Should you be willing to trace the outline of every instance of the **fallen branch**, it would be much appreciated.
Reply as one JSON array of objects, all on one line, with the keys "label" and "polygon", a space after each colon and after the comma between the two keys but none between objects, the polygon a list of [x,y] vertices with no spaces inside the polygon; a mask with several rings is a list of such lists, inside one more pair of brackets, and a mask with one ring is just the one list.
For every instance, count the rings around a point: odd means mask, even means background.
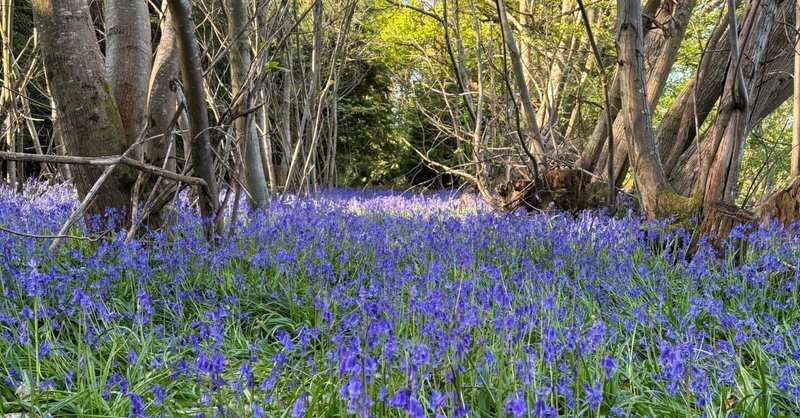
[{"label": "fallen branch", "polygon": [[72,235],[47,235],[31,234],[15,230],[0,226],[0,232],[4,232],[9,234],[26,238],[39,239],[71,239],[94,242],[98,241],[103,238],[101,236],[93,237],[88,237]]},{"label": "fallen branch", "polygon": [[18,161],[27,162],[41,162],[67,164],[102,166],[111,166],[121,164],[129,166],[139,171],[191,185],[207,187],[207,183],[201,178],[179,174],[140,161],[126,156],[110,156],[88,157],[49,155],[41,155],[25,153],[8,152],[0,151],[0,160]]}]

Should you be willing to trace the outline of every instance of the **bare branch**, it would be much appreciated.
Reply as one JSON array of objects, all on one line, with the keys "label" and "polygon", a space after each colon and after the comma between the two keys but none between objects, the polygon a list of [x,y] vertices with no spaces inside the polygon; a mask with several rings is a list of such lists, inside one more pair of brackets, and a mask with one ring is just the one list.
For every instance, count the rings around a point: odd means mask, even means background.
[{"label": "bare branch", "polygon": [[30,162],[42,162],[84,165],[105,166],[111,166],[121,164],[129,166],[142,172],[195,186],[207,187],[206,182],[200,178],[178,174],[125,156],[111,156],[89,157],[46,155],[41,155],[25,153],[6,152],[0,151],[0,160]]}]

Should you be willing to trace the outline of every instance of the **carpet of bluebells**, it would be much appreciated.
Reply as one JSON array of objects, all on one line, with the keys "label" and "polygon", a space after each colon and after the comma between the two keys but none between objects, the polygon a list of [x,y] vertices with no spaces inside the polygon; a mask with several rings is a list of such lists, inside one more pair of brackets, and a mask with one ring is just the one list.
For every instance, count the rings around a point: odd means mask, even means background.
[{"label": "carpet of bluebells", "polygon": [[[684,416],[733,417],[800,416],[800,242],[775,227],[750,233],[746,260],[722,256],[704,247],[688,262],[684,254],[689,237],[681,231],[648,234],[637,216],[501,214],[471,197],[445,194],[410,195],[333,190],[312,198],[294,198],[273,202],[266,211],[249,213],[243,209],[231,236],[216,243],[206,243],[198,215],[182,199],[167,226],[126,243],[124,231],[99,242],[68,239],[54,252],[47,251],[50,240],[0,232],[0,414],[23,413],[29,416],[426,417]],[[29,234],[54,234],[77,204],[70,186],[29,183],[21,195],[0,187],[0,226]],[[79,225],[70,234],[85,235],[87,226]]]}]

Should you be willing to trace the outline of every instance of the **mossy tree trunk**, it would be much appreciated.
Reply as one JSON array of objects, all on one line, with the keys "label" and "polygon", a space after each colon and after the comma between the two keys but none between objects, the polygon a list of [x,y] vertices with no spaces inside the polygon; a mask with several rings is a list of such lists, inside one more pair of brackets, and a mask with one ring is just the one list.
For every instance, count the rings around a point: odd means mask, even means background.
[{"label": "mossy tree trunk", "polygon": [[[125,128],[111,90],[103,56],[98,45],[90,10],[86,0],[32,0],[35,24],[40,36],[41,51],[48,82],[59,118],[59,124],[68,155],[89,156],[120,155],[127,150]],[[103,184],[95,200],[89,208],[89,213],[102,214],[105,208],[121,209],[129,204],[131,188],[137,176],[129,167],[122,166],[117,168]],[[102,168],[85,165],[71,167],[79,197],[84,198],[102,172]]]}]

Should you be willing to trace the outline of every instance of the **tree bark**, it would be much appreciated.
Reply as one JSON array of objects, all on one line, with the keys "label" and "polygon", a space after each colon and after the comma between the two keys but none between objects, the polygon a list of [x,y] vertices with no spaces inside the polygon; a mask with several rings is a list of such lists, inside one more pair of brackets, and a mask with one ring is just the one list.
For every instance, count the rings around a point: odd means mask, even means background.
[{"label": "tree bark", "polygon": [[[669,1],[662,2],[653,18],[653,28],[648,31],[644,37],[644,59],[645,79],[649,108],[653,110],[659,101],[676,58],[690,18],[696,4],[696,0],[680,0],[675,2]],[[614,182],[620,185],[628,169],[628,154],[627,141],[617,141],[614,153]],[[607,147],[603,147],[592,169],[595,173],[602,173],[608,157]],[[615,136],[621,136],[624,130],[622,116],[617,114],[613,127]],[[607,131],[600,131],[603,133],[602,142],[604,143],[608,135]]]},{"label": "tree bark", "polygon": [[[659,128],[658,139],[662,152],[670,150],[663,159],[667,162],[675,161],[669,176],[672,185],[679,194],[691,194],[701,172],[700,154],[697,150],[695,126],[703,124],[721,96],[730,60],[730,43],[729,36],[725,30],[723,35],[716,46],[711,40],[706,49],[706,56],[710,58],[707,70],[702,62],[699,79],[688,84],[684,88],[663,120]],[[750,131],[758,122],[777,108],[792,94],[792,78],[795,37],[793,33],[786,30],[786,25],[794,25],[795,7],[794,2],[784,1],[779,4],[777,13],[772,17],[775,21],[783,24],[773,24],[761,62],[754,67],[755,74],[752,79],[757,81],[752,87],[752,110],[748,118],[746,132]],[[713,130],[721,121],[715,120],[700,138],[700,144],[712,137]],[[726,18],[720,25],[728,25]],[[689,101],[696,99],[694,105]],[[713,40],[718,35],[711,35]]]},{"label": "tree bark", "polygon": [[[753,96],[758,67],[763,65],[762,60],[779,4],[776,0],[750,1],[745,9],[742,25],[736,44],[731,44],[731,58],[726,74],[726,80],[718,112],[704,142],[700,144],[703,150],[700,181],[704,188],[703,201],[704,210],[708,210],[717,202],[732,203],[738,192],[738,177],[749,121],[753,108]],[[731,28],[736,28],[733,5],[733,1],[729,0],[729,17]]]},{"label": "tree bark", "polygon": [[794,94],[793,109],[793,136],[791,153],[790,172],[790,176],[795,177],[800,176],[800,38],[797,34],[800,34],[800,7],[797,7],[795,17],[795,29],[797,33],[795,42],[794,58],[793,87]]},{"label": "tree bark", "polygon": [[656,149],[649,104],[647,98],[644,67],[644,43],[642,37],[641,5],[639,0],[617,0],[618,16],[617,49],[619,64],[619,79],[622,107],[620,112],[624,121],[624,132],[631,154],[636,186],[642,206],[647,216],[652,219],[677,214],[685,215],[683,206],[684,200],[673,192],[668,183]]},{"label": "tree bark", "polygon": [[[97,42],[89,8],[85,0],[34,0],[32,4],[35,24],[40,34],[41,51],[48,81],[59,117],[59,123],[68,155],[92,156],[121,155],[126,152],[125,129],[111,91],[102,55]],[[103,184],[94,202],[89,208],[89,213],[101,215],[106,208],[121,209],[128,204],[130,191],[136,177],[132,169],[120,166]],[[103,172],[99,167],[77,166],[72,168],[75,185],[82,200]]]},{"label": "tree bark", "polygon": [[176,171],[176,149],[172,132],[172,121],[177,108],[176,80],[178,73],[178,62],[176,36],[173,15],[167,8],[161,26],[161,38],[157,47],[149,82],[149,91],[147,109],[150,125],[148,129],[148,138],[154,138],[146,143],[144,149],[145,161],[151,164],[172,171]]},{"label": "tree bark", "polygon": [[176,37],[179,50],[180,65],[183,83],[186,94],[186,104],[189,121],[189,134],[191,139],[192,159],[195,175],[206,181],[208,187],[198,190],[200,210],[203,216],[210,221],[215,221],[216,225],[209,224],[207,231],[207,238],[211,239],[214,232],[219,233],[223,232],[222,218],[217,216],[219,205],[218,187],[214,167],[212,149],[208,128],[209,124],[203,82],[203,74],[200,62],[200,57],[192,15],[190,0],[167,0],[169,8],[175,19]]},{"label": "tree bark", "polygon": [[[250,18],[245,0],[227,0],[228,14],[228,32],[232,42],[229,53],[231,76],[231,89],[234,95],[232,99],[240,98],[235,109],[236,113],[245,113],[253,104],[252,96],[256,93],[251,90],[251,84],[248,80],[248,75],[252,62],[248,26]],[[246,116],[238,118],[234,125],[236,133],[239,139],[244,175],[243,183],[249,194],[253,206],[257,208],[264,208],[267,203],[268,192],[257,130],[253,113],[249,111]]]},{"label": "tree bark", "polygon": [[[135,143],[142,133],[146,126],[148,82],[150,76],[152,55],[150,27],[148,6],[146,0],[105,0],[106,38],[106,63],[111,89],[124,126],[126,139],[129,146]],[[135,156],[140,153],[136,149]]]}]

